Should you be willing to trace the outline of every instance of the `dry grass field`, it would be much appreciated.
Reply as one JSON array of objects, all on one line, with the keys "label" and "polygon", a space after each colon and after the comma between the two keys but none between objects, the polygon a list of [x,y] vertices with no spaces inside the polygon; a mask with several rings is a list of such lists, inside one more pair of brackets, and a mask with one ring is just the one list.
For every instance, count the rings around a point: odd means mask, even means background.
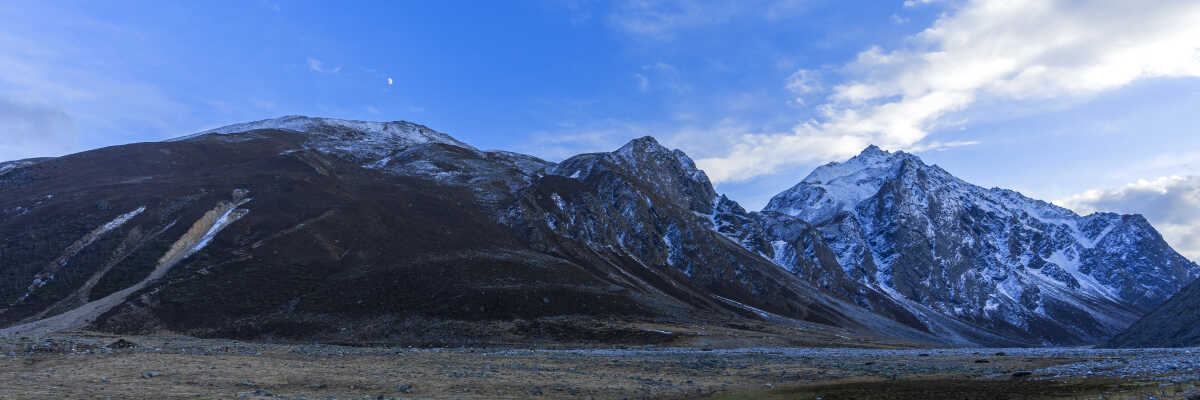
[{"label": "dry grass field", "polygon": [[[918,350],[762,348],[756,349],[649,348],[554,350],[506,349],[423,349],[313,345],[261,344],[170,336],[121,338],[98,334],[80,333],[39,338],[7,338],[0,340],[0,399],[205,399],[222,398],[329,399],[515,399],[538,398],[595,399],[927,399],[931,398],[986,399],[1185,398],[1194,391],[1191,355],[1182,350],[1147,353],[1140,360],[1137,351],[1092,351],[1080,349]],[[1107,370],[1103,365],[1121,366],[1142,361],[1162,372],[1123,376],[1122,369]],[[112,344],[123,339],[136,345],[130,348]],[[1075,365],[1094,365],[1077,374]]]}]

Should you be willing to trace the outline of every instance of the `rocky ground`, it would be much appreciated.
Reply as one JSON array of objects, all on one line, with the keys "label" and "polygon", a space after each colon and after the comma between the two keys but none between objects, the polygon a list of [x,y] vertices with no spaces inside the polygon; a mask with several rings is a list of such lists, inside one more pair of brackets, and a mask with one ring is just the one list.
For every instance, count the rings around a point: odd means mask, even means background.
[{"label": "rocky ground", "polygon": [[0,337],[0,399],[62,398],[115,399],[127,398],[432,399],[575,398],[579,399],[694,398],[727,399],[773,398],[780,399],[892,399],[955,398],[980,399],[1189,398],[1200,381],[1200,349],[1108,350],[1077,348],[1025,349],[911,349],[903,350],[783,348],[720,349],[640,347],[573,349],[432,349],[269,344],[169,336],[122,337],[87,332],[46,337]]}]

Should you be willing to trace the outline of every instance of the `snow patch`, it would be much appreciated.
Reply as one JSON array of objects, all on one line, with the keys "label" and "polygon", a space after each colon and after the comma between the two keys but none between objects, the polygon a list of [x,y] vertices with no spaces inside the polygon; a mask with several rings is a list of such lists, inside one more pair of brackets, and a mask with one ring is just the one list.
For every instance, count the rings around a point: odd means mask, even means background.
[{"label": "snow patch", "polygon": [[[1075,256],[1069,255],[1063,250],[1058,250],[1045,260],[1051,262],[1060,266],[1072,276],[1080,285],[1081,290],[1119,303],[1123,302],[1117,290],[1100,282],[1091,275],[1083,273],[1080,269],[1082,262]],[[1060,285],[1064,286],[1066,285],[1055,280],[1050,280]]]},{"label": "snow patch", "polygon": [[69,259],[98,240],[101,236],[118,228],[146,210],[144,205],[136,209],[120,215],[90,232],[69,246],[64,253],[42,272],[36,275],[26,291],[17,301],[22,303],[38,289],[44,286],[54,279],[56,273],[59,269],[67,266]]}]

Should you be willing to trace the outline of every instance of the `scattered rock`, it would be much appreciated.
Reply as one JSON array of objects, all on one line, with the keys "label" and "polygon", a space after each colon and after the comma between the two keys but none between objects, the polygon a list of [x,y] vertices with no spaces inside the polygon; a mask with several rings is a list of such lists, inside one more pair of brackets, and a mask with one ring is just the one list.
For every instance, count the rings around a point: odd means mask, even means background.
[{"label": "scattered rock", "polygon": [[125,349],[134,348],[138,346],[137,344],[126,340],[122,338],[106,346],[107,348],[112,349]]},{"label": "scattered rock", "polygon": [[147,379],[159,376],[161,373],[157,371],[147,371],[142,374],[142,378]]},{"label": "scattered rock", "polygon": [[973,362],[978,364],[981,363],[990,363],[990,361],[985,359],[978,359]]},{"label": "scattered rock", "polygon": [[994,354],[997,356],[1004,356],[1008,355],[1004,352],[998,352]]},{"label": "scattered rock", "polygon": [[1013,379],[1014,378],[1026,378],[1031,376],[1032,375],[1032,371],[1017,371],[1012,374]]},{"label": "scattered rock", "polygon": [[397,392],[402,393],[410,393],[411,389],[412,389],[412,385],[407,384],[397,385]]}]

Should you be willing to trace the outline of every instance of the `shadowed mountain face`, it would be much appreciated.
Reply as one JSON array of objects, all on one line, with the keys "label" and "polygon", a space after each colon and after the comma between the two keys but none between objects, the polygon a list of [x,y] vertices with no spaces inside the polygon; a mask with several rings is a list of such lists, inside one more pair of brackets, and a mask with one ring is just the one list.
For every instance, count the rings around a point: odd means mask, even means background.
[{"label": "shadowed mountain face", "polygon": [[748,212],[718,193],[689,157],[646,136],[611,152],[578,155],[556,164],[521,154],[480,150],[422,126],[405,122],[376,123],[301,117],[286,117],[226,127],[166,142],[111,147],[63,157],[0,164],[0,314],[0,333],[22,334],[86,328],[118,332],[174,331],[198,336],[280,340],[478,344],[536,340],[654,343],[662,332],[632,330],[593,332],[562,321],[598,321],[612,324],[725,325],[768,324],[922,343],[1033,345],[1052,343],[1093,343],[1123,328],[1197,274],[1196,266],[1176,255],[1141,217],[1100,214],[1085,217],[1008,191],[973,187],[909,155],[870,149],[848,162],[823,166],[794,188],[777,196],[764,212]]},{"label": "shadowed mountain face", "polygon": [[1166,302],[1133,324],[1128,329],[1112,338],[1105,346],[1120,348],[1175,347],[1193,347],[1200,346],[1200,281],[1196,281],[1186,287]]}]

